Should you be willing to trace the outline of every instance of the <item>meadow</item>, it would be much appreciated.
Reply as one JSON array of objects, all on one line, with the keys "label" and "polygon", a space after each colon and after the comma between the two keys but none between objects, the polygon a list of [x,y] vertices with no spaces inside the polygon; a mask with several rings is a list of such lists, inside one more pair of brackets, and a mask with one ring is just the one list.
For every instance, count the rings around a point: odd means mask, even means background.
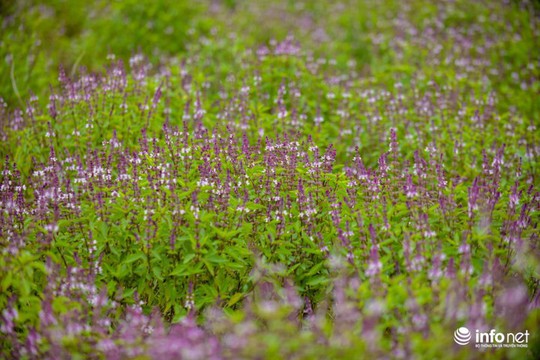
[{"label": "meadow", "polygon": [[[445,0],[243,1],[137,1],[28,0],[1,2],[0,63],[0,359],[540,359],[540,185],[538,164],[540,153],[540,6],[534,1]],[[493,330],[502,333],[530,333],[526,346],[478,347],[473,333]],[[460,345],[457,330],[464,327],[473,337]]]}]

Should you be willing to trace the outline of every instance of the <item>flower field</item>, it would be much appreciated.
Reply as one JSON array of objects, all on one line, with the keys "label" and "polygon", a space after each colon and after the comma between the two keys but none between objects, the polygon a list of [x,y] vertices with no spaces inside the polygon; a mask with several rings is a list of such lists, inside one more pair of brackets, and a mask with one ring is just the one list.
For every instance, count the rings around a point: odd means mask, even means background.
[{"label": "flower field", "polygon": [[[9,1],[1,5],[0,73],[0,359],[540,359],[540,185],[538,164],[540,153],[540,5],[532,1],[398,0],[292,1],[52,1]],[[527,341],[504,342],[498,341],[497,334],[527,333]]]}]

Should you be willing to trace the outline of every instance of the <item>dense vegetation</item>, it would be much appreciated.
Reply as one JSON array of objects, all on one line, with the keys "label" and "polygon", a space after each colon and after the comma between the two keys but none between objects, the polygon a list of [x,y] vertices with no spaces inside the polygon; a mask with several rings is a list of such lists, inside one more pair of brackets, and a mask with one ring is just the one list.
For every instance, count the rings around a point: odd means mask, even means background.
[{"label": "dense vegetation", "polygon": [[[2,2],[0,105],[0,355],[6,358],[158,358],[162,359],[319,358],[540,358],[540,256],[539,127],[540,28],[537,5],[527,1],[318,1],[314,2],[264,1],[89,1]],[[454,344],[453,332],[461,326],[488,331],[530,331],[528,348],[481,349]]]}]

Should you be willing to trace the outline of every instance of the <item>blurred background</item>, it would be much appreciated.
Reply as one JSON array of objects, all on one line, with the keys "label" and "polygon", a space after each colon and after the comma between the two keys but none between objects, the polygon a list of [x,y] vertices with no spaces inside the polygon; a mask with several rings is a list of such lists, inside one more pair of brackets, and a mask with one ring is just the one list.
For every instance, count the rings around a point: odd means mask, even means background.
[{"label": "blurred background", "polygon": [[[524,1],[462,1],[389,0],[379,1],[355,0],[332,1],[328,0],[308,1],[279,0],[275,1],[208,0],[198,1],[170,0],[93,0],[3,0],[0,4],[1,23],[0,38],[0,96],[12,107],[22,107],[32,91],[43,101],[50,84],[57,84],[58,67],[62,66],[68,75],[74,75],[80,66],[92,71],[101,71],[111,54],[125,60],[139,51],[155,64],[165,63],[172,57],[180,57],[187,52],[192,56],[200,53],[225,73],[233,71],[236,53],[266,44],[273,39],[280,41],[291,35],[307,53],[331,59],[344,69],[352,68],[367,76],[384,76],[390,72],[414,73],[421,65],[425,72],[435,49],[441,58],[452,53],[452,35],[447,29],[474,29],[475,23],[483,23],[482,32],[464,31],[472,37],[464,40],[479,42],[477,36],[496,42],[485,56],[491,60],[509,64],[510,68],[500,70],[509,73],[527,66],[538,49],[535,45],[539,34],[533,34],[530,22],[537,21],[538,2]],[[492,80],[496,83],[502,74],[497,74]],[[509,36],[517,30],[521,37]],[[470,49],[473,56],[479,49]],[[432,64],[440,69],[442,64]]]}]

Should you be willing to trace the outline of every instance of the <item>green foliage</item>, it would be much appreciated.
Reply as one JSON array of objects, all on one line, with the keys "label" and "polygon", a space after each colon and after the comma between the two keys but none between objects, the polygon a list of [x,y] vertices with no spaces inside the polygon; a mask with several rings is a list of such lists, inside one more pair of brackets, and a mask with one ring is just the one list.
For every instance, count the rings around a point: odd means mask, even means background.
[{"label": "green foliage", "polygon": [[[0,69],[0,139],[1,174],[0,309],[16,309],[12,338],[0,341],[0,355],[16,353],[16,339],[28,339],[32,329],[46,331],[44,312],[83,325],[108,320],[101,330],[83,328],[78,337],[71,334],[41,339],[39,354],[56,354],[55,344],[82,358],[92,355],[97,343],[118,330],[138,305],[149,320],[153,310],[167,325],[184,323],[193,314],[223,342],[229,332],[247,340],[240,349],[224,348],[225,357],[293,358],[357,358],[359,353],[377,357],[387,353],[425,358],[469,355],[454,349],[449,328],[464,320],[450,317],[447,305],[461,315],[481,303],[483,320],[503,327],[511,316],[502,313],[497,302],[514,283],[525,285],[528,303],[508,306],[532,306],[539,288],[538,225],[538,127],[540,116],[537,12],[524,5],[459,0],[449,3],[422,1],[252,1],[47,1],[1,2]],[[524,325],[537,330],[538,311],[527,310]],[[485,273],[500,276],[501,284],[488,283]],[[96,306],[98,295],[111,301],[105,306]],[[523,355],[512,350],[499,357]]]}]

